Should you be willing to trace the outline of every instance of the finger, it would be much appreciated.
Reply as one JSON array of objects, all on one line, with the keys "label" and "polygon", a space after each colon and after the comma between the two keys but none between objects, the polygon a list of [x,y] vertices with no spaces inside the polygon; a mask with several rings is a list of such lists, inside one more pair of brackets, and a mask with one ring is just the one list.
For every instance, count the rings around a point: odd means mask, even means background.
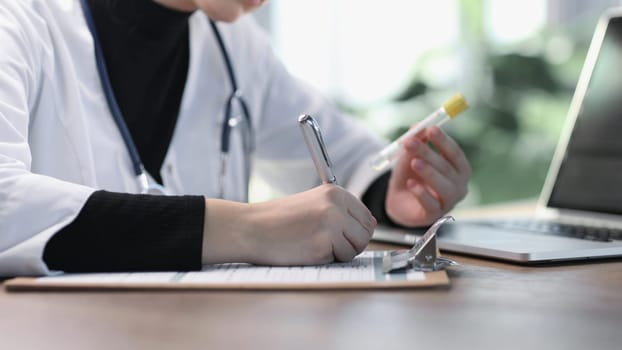
[{"label": "finger", "polygon": [[430,216],[437,217],[442,213],[442,209],[441,204],[424,186],[417,184],[416,180],[409,179],[407,185],[410,191],[419,202],[426,212],[430,214]]},{"label": "finger", "polygon": [[373,215],[369,214],[368,218],[364,219],[363,220],[355,216],[352,211],[348,208],[348,214],[349,219],[348,220],[352,219],[352,223],[356,223],[356,226],[360,227],[370,236],[372,235],[375,228],[377,224],[377,221]]},{"label": "finger", "polygon": [[343,262],[351,261],[357,254],[356,250],[348,240],[344,233],[336,233],[333,243],[333,253],[335,260]]},{"label": "finger", "polygon": [[411,164],[413,169],[417,174],[418,178],[422,180],[423,184],[433,190],[438,195],[441,206],[443,209],[445,204],[453,203],[453,197],[455,190],[455,184],[429,164],[420,159],[415,159]]},{"label": "finger", "polygon": [[345,199],[348,214],[354,219],[362,226],[371,234],[372,234],[375,228],[377,221],[368,208],[357,198],[348,192]]},{"label": "finger", "polygon": [[438,127],[435,126],[428,129],[427,134],[433,144],[438,148],[440,153],[449,161],[458,172],[470,176],[471,168],[467,159],[459,145],[450,137]]},{"label": "finger", "polygon": [[453,165],[445,158],[426,144],[417,139],[412,139],[405,143],[405,146],[409,155],[414,158],[418,158],[424,160],[447,177],[451,179],[455,179],[459,176]]},{"label": "finger", "polygon": [[373,230],[370,232],[365,228],[356,220],[350,216],[346,220],[346,226],[344,229],[344,235],[348,242],[353,246],[357,253],[362,252],[367,246],[373,234]]}]

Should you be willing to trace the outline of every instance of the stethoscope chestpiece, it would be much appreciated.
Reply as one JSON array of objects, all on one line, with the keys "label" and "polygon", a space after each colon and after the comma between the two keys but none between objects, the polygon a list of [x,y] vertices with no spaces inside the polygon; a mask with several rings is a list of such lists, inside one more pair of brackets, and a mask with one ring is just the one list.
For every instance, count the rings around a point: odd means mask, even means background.
[{"label": "stethoscope chestpiece", "polygon": [[159,184],[150,182],[145,172],[143,170],[137,177],[137,181],[140,187],[140,194],[157,195],[169,195],[168,190],[163,186]]}]

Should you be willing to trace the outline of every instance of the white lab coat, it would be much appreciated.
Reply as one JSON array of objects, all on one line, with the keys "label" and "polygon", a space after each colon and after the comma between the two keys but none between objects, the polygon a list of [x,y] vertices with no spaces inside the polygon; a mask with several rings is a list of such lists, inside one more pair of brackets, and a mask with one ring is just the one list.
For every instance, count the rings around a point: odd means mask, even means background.
[{"label": "white lab coat", "polygon": [[[92,192],[99,189],[132,193],[139,192],[127,150],[109,111],[96,69],[93,44],[78,0],[0,0],[0,276],[51,274],[42,259],[43,250],[49,238],[75,218]],[[344,118],[332,105],[303,83],[291,77],[272,52],[267,37],[247,15],[233,24],[220,24],[221,32],[231,55],[238,81],[251,112],[256,140],[256,150],[253,156],[254,172],[285,193],[304,191],[320,182],[297,125],[297,117],[303,113],[313,115],[321,125],[337,176],[343,186],[359,196],[377,175],[368,169],[365,159],[385,143],[367,131],[350,118]],[[205,15],[197,11],[190,19],[190,60],[188,76],[177,124],[161,173],[165,187],[174,194],[218,195],[219,146],[224,105],[230,89],[222,57]],[[226,198],[236,200],[245,199],[241,138],[238,132],[234,131],[225,189]]]}]

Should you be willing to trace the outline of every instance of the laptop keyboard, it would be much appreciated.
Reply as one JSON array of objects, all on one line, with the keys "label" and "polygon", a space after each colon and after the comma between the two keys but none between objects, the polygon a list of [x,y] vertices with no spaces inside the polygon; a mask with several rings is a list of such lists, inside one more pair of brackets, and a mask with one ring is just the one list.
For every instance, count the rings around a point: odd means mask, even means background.
[{"label": "laptop keyboard", "polygon": [[561,236],[603,242],[610,242],[613,240],[622,240],[622,229],[588,226],[555,222],[551,221],[535,220],[512,220],[510,221],[487,222],[486,224],[499,227],[551,234]]}]

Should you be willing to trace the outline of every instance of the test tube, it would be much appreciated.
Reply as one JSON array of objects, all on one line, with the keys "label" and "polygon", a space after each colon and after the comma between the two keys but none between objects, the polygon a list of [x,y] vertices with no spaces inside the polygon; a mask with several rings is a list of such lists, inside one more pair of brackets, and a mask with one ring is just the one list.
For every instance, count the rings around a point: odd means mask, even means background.
[{"label": "test tube", "polygon": [[435,111],[406,132],[393,142],[380,151],[371,161],[371,167],[375,170],[382,171],[388,168],[399,155],[403,147],[403,142],[409,137],[418,133],[429,126],[435,125],[439,126],[454,118],[469,107],[463,95],[458,93],[446,101],[439,109]]}]

